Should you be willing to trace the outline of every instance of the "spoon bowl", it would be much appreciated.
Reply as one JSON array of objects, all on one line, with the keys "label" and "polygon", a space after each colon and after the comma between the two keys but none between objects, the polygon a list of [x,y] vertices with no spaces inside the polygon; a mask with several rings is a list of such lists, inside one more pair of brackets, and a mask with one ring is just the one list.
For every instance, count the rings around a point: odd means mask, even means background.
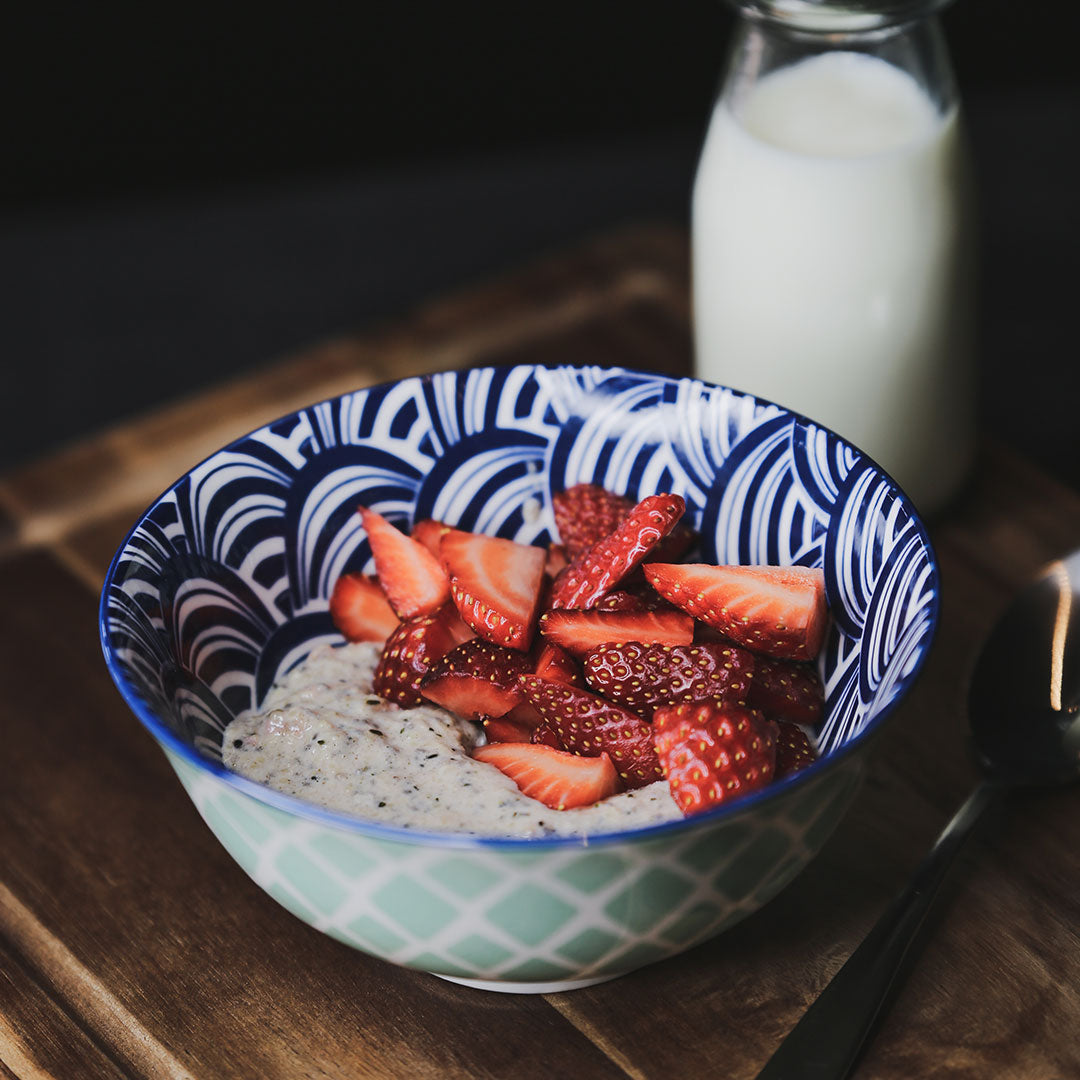
[{"label": "spoon bowl", "polygon": [[1080,551],[1056,561],[1014,599],[985,642],[972,674],[968,702],[972,741],[979,763],[989,778],[1006,785],[1033,785],[1066,783],[1080,774]]}]

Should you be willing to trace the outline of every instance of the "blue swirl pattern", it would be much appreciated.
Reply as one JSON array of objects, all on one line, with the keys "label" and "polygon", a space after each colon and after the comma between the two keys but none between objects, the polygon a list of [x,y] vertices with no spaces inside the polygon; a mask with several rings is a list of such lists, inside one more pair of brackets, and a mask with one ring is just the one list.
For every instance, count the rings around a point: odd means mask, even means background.
[{"label": "blue swirl pattern", "polygon": [[863,732],[908,687],[929,647],[938,617],[939,574],[924,528],[904,495],[871,461],[828,430],[754,397],[704,383],[616,369],[518,366],[445,373],[365,389],[311,406],[260,428],[201,463],[149,508],[113,560],[104,591],[104,644],[121,677],[171,731],[206,757],[220,760],[221,731],[235,714],[257,704],[275,678],[321,641],[341,641],[328,616],[328,595],[341,572],[373,570],[370,548],[355,509],[364,503],[405,526],[428,517],[527,543],[546,544],[554,535],[551,494],[584,480],[637,498],[662,490],[684,495],[690,521],[702,533],[700,557],[710,562],[798,564],[823,567],[833,621],[819,665],[827,689],[827,718],[819,738],[827,753]]}]

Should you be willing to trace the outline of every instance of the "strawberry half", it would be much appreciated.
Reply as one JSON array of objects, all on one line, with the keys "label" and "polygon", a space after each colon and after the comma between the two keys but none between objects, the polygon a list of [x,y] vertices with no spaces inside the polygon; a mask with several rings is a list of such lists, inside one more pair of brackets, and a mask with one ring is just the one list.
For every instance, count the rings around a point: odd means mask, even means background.
[{"label": "strawberry half", "polygon": [[520,544],[513,541],[450,529],[444,536],[440,546],[442,559],[450,579],[450,593],[462,617],[480,636],[493,643],[524,651],[529,648],[534,633],[544,579],[545,551],[541,548]]},{"label": "strawberry half", "polygon": [[776,746],[776,775],[777,779],[802,770],[817,760],[818,755],[809,737],[803,729],[796,724],[782,720],[777,722],[778,732]]},{"label": "strawberry half", "polygon": [[362,506],[358,508],[371,548],[379,581],[391,605],[400,618],[405,619],[437,611],[450,597],[449,581],[437,558],[419,542],[401,532],[375,511]]},{"label": "strawberry half", "polygon": [[473,752],[474,759],[493,765],[513,780],[523,794],[557,811],[593,804],[615,793],[618,787],[616,771],[610,759],[605,755],[585,758],[543,745],[523,743],[497,743],[476,748]]},{"label": "strawberry half", "polygon": [[539,623],[541,632],[547,640],[561,646],[576,656],[583,656],[605,644],[631,641],[662,644],[689,644],[693,640],[694,622],[692,617],[676,610],[654,611],[559,610],[544,612]]},{"label": "strawberry half", "polygon": [[648,556],[663,537],[669,534],[685,511],[685,503],[682,497],[674,494],[648,496],[635,506],[615,530],[578,557],[561,573],[552,590],[551,608],[590,609]]},{"label": "strawberry half", "polygon": [[446,653],[474,636],[472,630],[463,623],[453,605],[447,604],[435,614],[418,616],[404,622],[387,639],[374,675],[373,690],[380,697],[403,708],[411,708],[423,704],[420,687],[424,676]]},{"label": "strawberry half", "polygon": [[808,664],[764,657],[759,657],[755,666],[748,704],[776,720],[782,719],[812,727],[820,723],[825,699],[824,689],[816,670]]},{"label": "strawberry half", "polygon": [[756,711],[739,705],[711,702],[696,702],[664,706],[656,710],[653,723],[656,750],[673,797],[685,816],[699,813],[766,786],[774,778],[776,757],[775,728]]},{"label": "strawberry half", "polygon": [[682,701],[713,699],[745,704],[756,686],[756,661],[750,652],[731,644],[648,645],[633,641],[620,644],[605,644],[589,653],[584,660],[585,681],[592,690],[650,721],[657,707]]},{"label": "strawberry half", "polygon": [[487,717],[500,717],[511,711],[524,697],[518,683],[518,675],[531,672],[531,666],[525,654],[475,638],[453,648],[434,664],[421,681],[420,690],[423,697],[461,716],[478,722]]},{"label": "strawberry half", "polygon": [[802,567],[744,566],[713,566],[705,564],[671,564],[651,563],[644,566],[645,577],[663,597],[720,632],[738,644],[779,658],[809,660],[814,658],[820,649],[827,622],[824,580],[822,570]]},{"label": "strawberry half", "polygon": [[603,698],[588,691],[526,674],[519,681],[526,697],[567,750],[587,756],[605,753],[610,756],[621,778],[629,789],[642,787],[661,778],[662,774],[653,743],[653,729],[638,716]]},{"label": "strawberry half", "polygon": [[329,611],[334,625],[349,642],[384,642],[401,623],[376,580],[360,573],[344,573],[335,582],[329,602]]}]

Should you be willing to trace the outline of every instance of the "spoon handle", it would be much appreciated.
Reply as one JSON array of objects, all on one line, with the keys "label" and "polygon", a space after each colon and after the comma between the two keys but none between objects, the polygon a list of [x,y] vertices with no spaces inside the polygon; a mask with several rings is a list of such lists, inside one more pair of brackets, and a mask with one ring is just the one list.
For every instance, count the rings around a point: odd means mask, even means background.
[{"label": "spoon handle", "polygon": [[913,875],[904,891],[898,895],[871,931],[777,1049],[758,1076],[758,1080],[841,1080],[848,1075],[897,978],[899,968],[923,921],[952,860],[984,810],[1002,790],[999,785],[984,781],[975,789],[953,817]]}]

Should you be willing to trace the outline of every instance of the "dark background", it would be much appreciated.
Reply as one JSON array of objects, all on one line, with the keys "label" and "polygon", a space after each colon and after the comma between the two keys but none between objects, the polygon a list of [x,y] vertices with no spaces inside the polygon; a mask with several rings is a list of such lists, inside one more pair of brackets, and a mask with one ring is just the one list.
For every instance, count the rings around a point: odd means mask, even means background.
[{"label": "dark background", "polygon": [[[247,4],[175,8],[102,5],[24,10],[8,20],[5,167],[0,174],[0,343],[9,377],[0,433],[0,468],[24,460],[162,400],[186,394],[317,339],[383,321],[432,296],[621,223],[645,219],[686,222],[694,163],[733,22],[720,1],[581,3],[350,4],[269,9]],[[985,426],[1013,441],[1072,483],[1080,482],[1080,444],[1072,417],[1080,386],[1072,319],[1080,278],[1078,30],[1075,4],[961,0],[943,16],[980,173],[983,250],[982,414]]]}]

